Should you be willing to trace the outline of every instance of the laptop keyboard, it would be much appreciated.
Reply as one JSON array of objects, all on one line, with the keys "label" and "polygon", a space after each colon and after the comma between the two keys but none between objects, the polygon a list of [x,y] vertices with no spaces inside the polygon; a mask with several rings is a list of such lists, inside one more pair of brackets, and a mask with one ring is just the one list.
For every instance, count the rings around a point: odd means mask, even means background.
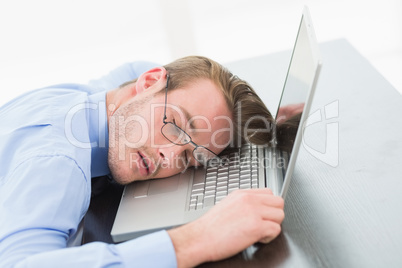
[{"label": "laptop keyboard", "polygon": [[207,168],[205,175],[201,176],[198,176],[196,171],[193,182],[189,205],[188,210],[195,210],[210,207],[219,202],[230,193],[238,189],[245,189],[258,188],[258,151],[255,145],[247,144],[240,148],[238,152],[231,153],[225,157],[225,163],[223,166]]}]

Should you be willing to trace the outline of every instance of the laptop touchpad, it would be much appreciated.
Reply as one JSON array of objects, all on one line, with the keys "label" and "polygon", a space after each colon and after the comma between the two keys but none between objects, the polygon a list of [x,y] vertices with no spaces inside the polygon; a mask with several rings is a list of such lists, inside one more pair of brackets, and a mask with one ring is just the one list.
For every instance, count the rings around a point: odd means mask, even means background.
[{"label": "laptop touchpad", "polygon": [[148,196],[158,194],[166,193],[178,190],[179,180],[180,176],[176,176],[178,175],[167,178],[166,178],[151,180],[149,186],[148,192]]}]

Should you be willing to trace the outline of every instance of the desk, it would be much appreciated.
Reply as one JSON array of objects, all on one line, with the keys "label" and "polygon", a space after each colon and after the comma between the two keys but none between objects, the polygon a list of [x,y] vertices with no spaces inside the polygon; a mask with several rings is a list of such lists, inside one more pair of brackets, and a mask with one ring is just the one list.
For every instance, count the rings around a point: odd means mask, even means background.
[{"label": "desk", "polygon": [[[323,119],[305,128],[305,141],[300,150],[298,159],[285,204],[286,218],[283,223],[281,235],[268,245],[259,245],[222,262],[202,264],[201,267],[402,267],[402,174],[402,97],[346,40],[335,40],[320,45],[323,58],[323,68],[310,114],[320,114]],[[285,75],[290,52],[285,52],[236,62],[227,65],[233,72],[250,82],[259,92],[263,99],[269,96],[276,98],[269,90],[280,87]],[[84,234],[87,242],[95,240],[110,242],[110,229],[122,190],[113,186],[101,192],[103,202],[92,202]],[[327,128],[330,124],[333,128],[329,131],[332,135],[327,135]],[[331,115],[328,106],[333,110]],[[334,118],[334,108],[337,112]],[[102,208],[107,203],[107,208]]]}]

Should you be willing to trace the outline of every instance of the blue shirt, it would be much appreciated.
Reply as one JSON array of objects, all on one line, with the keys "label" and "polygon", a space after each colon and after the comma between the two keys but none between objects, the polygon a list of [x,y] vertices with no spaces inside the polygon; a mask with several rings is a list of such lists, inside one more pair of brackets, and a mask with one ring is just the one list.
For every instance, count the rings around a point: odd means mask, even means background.
[{"label": "blue shirt", "polygon": [[96,242],[77,247],[66,248],[68,239],[76,233],[78,225],[88,209],[91,193],[91,177],[99,176],[108,174],[107,155],[108,137],[105,96],[107,91],[124,82],[134,78],[142,71],[152,66],[144,63],[124,65],[101,79],[92,81],[87,86],[71,84],[60,85],[29,92],[0,107],[0,267],[92,267],[111,267],[126,266],[149,267],[176,267],[176,256],[171,240],[165,230],[117,245]]}]

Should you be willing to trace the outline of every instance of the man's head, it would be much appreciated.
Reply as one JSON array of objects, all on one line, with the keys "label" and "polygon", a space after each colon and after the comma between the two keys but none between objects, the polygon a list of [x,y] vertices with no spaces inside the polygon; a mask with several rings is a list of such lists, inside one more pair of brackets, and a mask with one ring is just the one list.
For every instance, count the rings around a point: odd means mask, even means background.
[{"label": "man's head", "polygon": [[[267,143],[271,140],[270,125],[273,121],[271,115],[265,106],[248,84],[232,74],[218,63],[203,57],[187,57],[175,61],[167,65],[147,71],[137,79],[124,84],[119,88],[108,93],[107,98],[109,126],[109,165],[113,176],[119,183],[127,183],[137,180],[165,177],[181,172],[189,166],[201,165],[193,156],[193,150],[199,146],[203,146],[217,155],[227,147],[235,147],[245,142],[251,142],[259,144]],[[167,121],[171,125],[175,125],[187,132],[193,141],[186,143],[169,141],[161,130],[164,126],[164,132],[173,129],[165,127]]]}]

